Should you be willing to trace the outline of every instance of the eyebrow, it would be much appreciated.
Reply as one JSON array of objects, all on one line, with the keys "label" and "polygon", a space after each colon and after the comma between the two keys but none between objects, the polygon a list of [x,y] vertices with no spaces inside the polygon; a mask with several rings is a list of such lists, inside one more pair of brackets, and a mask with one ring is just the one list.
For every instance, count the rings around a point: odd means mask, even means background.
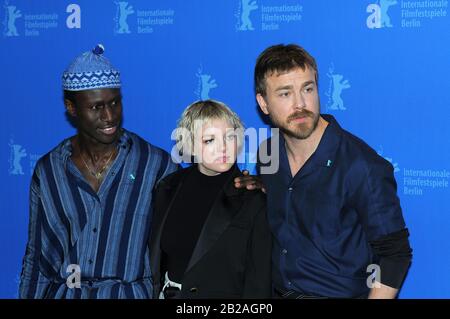
[{"label": "eyebrow", "polygon": [[[284,90],[288,90],[293,89],[293,86],[291,85],[286,85],[284,86],[279,87],[274,91],[276,92]],[[302,88],[306,87],[307,86],[315,83],[315,81],[313,80],[309,80],[311,81],[307,81],[302,84]]]},{"label": "eyebrow", "polygon": [[315,81],[313,80],[309,80],[311,81],[305,81],[307,82],[303,83],[302,88],[303,88],[312,84],[315,84]]},{"label": "eyebrow", "polygon": [[117,101],[122,99],[122,94],[118,94],[118,95],[110,99],[108,102]]},{"label": "eyebrow", "polygon": [[275,91],[275,92],[285,90],[289,90],[293,88],[293,86],[291,85],[285,85],[287,86],[282,86],[277,88]]},{"label": "eyebrow", "polygon": [[[202,137],[203,139],[214,138],[216,137],[216,134],[206,134],[202,135]],[[234,129],[232,130],[228,130],[224,133],[226,134],[221,134],[226,136],[229,135],[236,134],[234,130]]]},{"label": "eyebrow", "polygon": [[106,100],[106,101],[100,98],[97,99],[91,102],[91,105],[95,105],[106,104],[104,103],[108,104],[114,101],[122,100],[122,95],[120,94],[116,96],[115,96],[108,100]]}]

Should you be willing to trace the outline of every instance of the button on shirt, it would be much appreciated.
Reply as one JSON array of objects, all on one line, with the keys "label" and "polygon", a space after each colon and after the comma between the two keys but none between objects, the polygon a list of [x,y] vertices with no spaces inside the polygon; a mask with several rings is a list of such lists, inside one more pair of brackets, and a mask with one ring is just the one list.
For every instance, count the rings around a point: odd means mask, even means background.
[{"label": "button on shirt", "polygon": [[[98,192],[94,192],[70,158],[72,150],[71,141],[67,139],[38,161],[31,183],[29,236],[26,253],[24,258],[19,293],[21,298],[150,298],[152,290],[147,242],[150,228],[152,189],[158,180],[177,169],[166,152],[151,145],[133,133],[124,130],[119,142],[119,153],[106,175]],[[70,288],[66,283],[68,277],[77,266],[80,271],[81,288]]]},{"label": "button on shirt", "polygon": [[[284,137],[280,134],[273,137],[279,140],[279,169],[275,174],[261,174],[267,191],[269,223],[276,239],[273,245],[273,275],[274,285],[284,289],[292,289],[302,293],[320,296],[343,298],[360,296],[368,293],[367,279],[370,274],[366,272],[368,265],[378,262],[369,242],[391,233],[406,228],[396,191],[396,185],[391,164],[380,156],[360,139],[343,130],[332,116],[322,115],[329,123],[316,150],[296,175],[292,176],[286,151]],[[270,138],[267,143],[270,151]],[[258,163],[259,169],[264,164]]]}]

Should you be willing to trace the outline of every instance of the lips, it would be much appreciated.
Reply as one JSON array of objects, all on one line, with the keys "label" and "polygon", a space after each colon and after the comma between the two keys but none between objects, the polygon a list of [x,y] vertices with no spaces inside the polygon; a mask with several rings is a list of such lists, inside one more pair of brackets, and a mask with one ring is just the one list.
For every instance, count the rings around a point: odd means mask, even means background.
[{"label": "lips", "polygon": [[307,117],[308,116],[303,116],[301,117],[294,118],[290,121],[294,122],[299,123],[304,123],[306,121]]},{"label": "lips", "polygon": [[229,162],[230,158],[229,156],[223,156],[218,158],[214,161],[217,163],[225,163]]},{"label": "lips", "polygon": [[302,110],[304,111],[299,111],[295,112],[288,117],[287,120],[288,123],[292,122],[297,123],[305,123],[308,117],[314,118],[314,113],[307,110]]},{"label": "lips", "polygon": [[288,123],[294,122],[295,123],[301,123],[299,124],[306,122],[306,121],[310,115],[306,113],[300,113],[299,111],[299,113],[291,115],[288,119]]},{"label": "lips", "polygon": [[104,134],[107,135],[113,135],[117,130],[117,126],[107,126],[109,127],[99,128],[98,127],[98,131],[99,131]]}]

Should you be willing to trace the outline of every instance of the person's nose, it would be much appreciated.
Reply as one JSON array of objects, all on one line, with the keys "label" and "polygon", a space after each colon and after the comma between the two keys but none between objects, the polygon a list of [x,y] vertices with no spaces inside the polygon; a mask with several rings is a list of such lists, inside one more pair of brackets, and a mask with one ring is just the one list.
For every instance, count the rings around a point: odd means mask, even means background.
[{"label": "person's nose", "polygon": [[107,105],[103,108],[101,115],[101,120],[105,122],[112,122],[114,118],[114,113],[111,107]]},{"label": "person's nose", "polygon": [[301,92],[298,92],[294,94],[294,102],[293,106],[294,110],[300,110],[306,107],[305,99]]},{"label": "person's nose", "polygon": [[224,137],[224,138],[220,140],[219,138],[219,142],[217,144],[217,152],[221,154],[225,154],[226,150],[226,146],[227,140],[226,142],[226,137]]}]

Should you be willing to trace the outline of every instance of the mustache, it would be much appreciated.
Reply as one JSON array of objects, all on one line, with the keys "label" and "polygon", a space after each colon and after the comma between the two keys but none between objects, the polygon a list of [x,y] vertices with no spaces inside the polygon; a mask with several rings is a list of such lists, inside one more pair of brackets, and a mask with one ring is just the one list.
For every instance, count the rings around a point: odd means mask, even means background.
[{"label": "mustache", "polygon": [[288,116],[287,121],[288,123],[292,121],[293,120],[303,117],[309,117],[313,118],[314,117],[314,113],[308,110],[305,110],[305,109],[301,111],[297,111]]}]

